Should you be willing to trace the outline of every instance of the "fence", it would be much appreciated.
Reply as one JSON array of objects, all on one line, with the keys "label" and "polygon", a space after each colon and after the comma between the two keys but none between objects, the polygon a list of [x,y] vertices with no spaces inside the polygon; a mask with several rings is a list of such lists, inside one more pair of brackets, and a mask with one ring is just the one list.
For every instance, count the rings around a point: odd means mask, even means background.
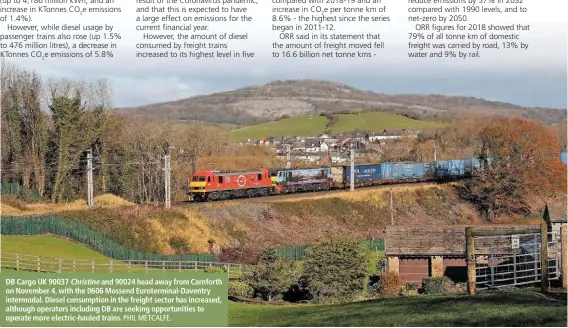
[{"label": "fence", "polygon": [[566,227],[562,227],[562,239],[555,233],[549,233],[546,224],[541,224],[540,228],[530,227],[511,227],[486,231],[477,230],[473,228],[466,228],[467,247],[466,245],[468,272],[468,291],[469,295],[475,295],[476,290],[507,288],[540,283],[543,293],[547,291],[551,280],[559,280],[562,276],[562,286],[568,285],[566,274],[568,265],[564,259],[567,252],[567,246]]},{"label": "fence", "polygon": [[133,260],[118,261],[108,260],[82,259],[69,259],[28,255],[9,253],[2,253],[0,259],[1,267],[4,269],[53,273],[72,272],[91,272],[95,273],[108,272],[154,272],[159,271],[168,272],[175,271],[179,272],[190,271],[203,271],[211,267],[218,267],[224,269],[230,276],[235,277],[242,273],[243,266],[240,264],[194,261],[167,261]]},{"label": "fence", "polygon": [[[308,246],[294,246],[290,247],[283,247],[275,249],[278,255],[286,259],[295,261],[302,260],[305,256],[306,250]],[[369,250],[378,251],[384,251],[385,247],[384,239],[378,239],[376,240],[366,240],[361,242],[361,245]]]},{"label": "fence", "polygon": [[26,217],[9,216],[1,218],[1,233],[4,235],[30,235],[53,234],[75,240],[110,258],[117,260],[126,260],[171,261],[190,261],[213,262],[217,261],[215,254],[190,254],[168,255],[136,251],[123,246],[102,234],[97,232],[78,222],[73,220],[61,218],[57,216],[36,216]]},{"label": "fence", "polygon": [[4,195],[18,195],[22,193],[26,193],[32,197],[38,200],[41,200],[42,198],[37,191],[32,189],[26,188],[16,183],[5,182],[1,182],[1,194]]}]

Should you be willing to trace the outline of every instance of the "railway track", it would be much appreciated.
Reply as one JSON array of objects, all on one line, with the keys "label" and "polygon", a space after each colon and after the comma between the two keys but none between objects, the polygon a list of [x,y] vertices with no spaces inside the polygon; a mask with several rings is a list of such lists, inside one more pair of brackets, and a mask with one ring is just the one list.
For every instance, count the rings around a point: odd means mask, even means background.
[{"label": "railway track", "polygon": [[[334,189],[336,190],[324,191],[317,191],[299,192],[291,194],[271,195],[270,196],[246,198],[240,198],[202,202],[192,202],[186,201],[173,203],[172,206],[177,207],[193,207],[206,204],[212,204],[221,203],[225,204],[236,203],[258,203],[278,201],[287,200],[291,200],[301,198],[308,198],[311,196],[325,196],[350,192],[350,189]],[[385,184],[359,187],[355,189],[355,191],[366,190],[375,190],[393,188],[393,189],[412,186],[414,187],[428,185],[445,185],[451,182],[434,182],[430,181],[428,182],[416,182],[397,184]]]}]

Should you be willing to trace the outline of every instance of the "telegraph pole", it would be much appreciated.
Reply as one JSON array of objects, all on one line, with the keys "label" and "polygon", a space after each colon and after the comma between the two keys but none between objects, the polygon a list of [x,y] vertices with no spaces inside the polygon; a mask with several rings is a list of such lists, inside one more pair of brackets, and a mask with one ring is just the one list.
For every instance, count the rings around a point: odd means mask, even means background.
[{"label": "telegraph pole", "polygon": [[434,161],[437,161],[437,153],[436,142],[434,138],[433,142],[434,152]]},{"label": "telegraph pole", "polygon": [[291,166],[291,162],[290,158],[291,154],[291,145],[289,144],[284,145],[286,146],[287,151],[286,155],[286,159],[287,163],[286,162],[286,167],[288,170]]},{"label": "telegraph pole", "polygon": [[350,182],[350,191],[354,191],[355,187],[354,188],[355,172],[354,174],[355,166],[355,150],[352,146],[351,149],[352,147],[350,155],[351,157],[351,163]]},{"label": "telegraph pole", "polygon": [[165,208],[168,209],[170,208],[171,204],[170,192],[171,192],[170,184],[171,178],[171,157],[169,154],[169,148],[168,150],[168,154],[164,156],[165,165],[164,169],[165,173]]},{"label": "telegraph pole", "polygon": [[87,198],[88,202],[88,206],[89,208],[93,208],[94,204],[93,193],[93,171],[92,158],[93,160],[92,153],[92,149],[87,150],[87,170],[88,188],[87,192],[88,192]]},{"label": "telegraph pole", "polygon": [[388,189],[390,190],[390,211],[391,221],[391,225],[394,225],[394,221],[393,208],[393,201],[392,188]]}]

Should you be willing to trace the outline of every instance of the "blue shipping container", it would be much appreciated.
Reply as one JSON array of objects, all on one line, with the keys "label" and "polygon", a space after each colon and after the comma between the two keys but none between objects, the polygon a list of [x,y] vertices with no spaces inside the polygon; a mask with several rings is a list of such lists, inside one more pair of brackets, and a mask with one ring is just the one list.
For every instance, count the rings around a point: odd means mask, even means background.
[{"label": "blue shipping container", "polygon": [[425,177],[432,177],[435,175],[436,171],[436,162],[424,162],[424,173]]},{"label": "blue shipping container", "polygon": [[562,162],[567,163],[568,165],[568,154],[567,152],[563,152],[560,157]]},{"label": "blue shipping container", "polygon": [[[382,164],[371,164],[367,165],[355,165],[354,170],[355,183],[365,183],[377,181],[377,182],[381,180],[381,168]],[[344,180],[346,184],[351,184],[351,166],[345,166],[344,168],[345,176]]]},{"label": "blue shipping container", "polygon": [[289,170],[279,171],[277,177],[277,184],[286,184],[291,185],[320,183],[332,180],[332,174],[330,168],[320,168],[316,169],[309,169]]},{"label": "blue shipping container", "polygon": [[476,172],[480,170],[481,166],[480,160],[477,158],[465,158],[463,159],[464,163],[464,172],[467,173],[471,173]]},{"label": "blue shipping container", "polygon": [[384,180],[393,180],[416,179],[420,179],[425,177],[425,167],[424,163],[383,163],[381,166],[381,175]]},{"label": "blue shipping container", "polygon": [[444,160],[442,161],[437,161],[437,172],[438,176],[459,176],[464,175],[465,171],[464,164],[464,160]]}]

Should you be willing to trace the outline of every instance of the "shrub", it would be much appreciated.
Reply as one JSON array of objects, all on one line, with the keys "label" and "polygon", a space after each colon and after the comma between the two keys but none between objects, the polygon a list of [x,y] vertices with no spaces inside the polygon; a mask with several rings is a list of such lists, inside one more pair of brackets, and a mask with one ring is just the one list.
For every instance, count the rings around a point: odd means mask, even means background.
[{"label": "shrub", "polygon": [[333,240],[312,245],[307,249],[303,267],[303,278],[306,283],[306,288],[315,303],[334,303],[351,300],[357,296],[362,295],[367,286],[370,266],[368,252],[359,242],[351,240]]},{"label": "shrub", "polygon": [[408,283],[410,284],[404,284],[402,288],[401,295],[404,296],[411,296],[418,295],[418,285],[413,283]]},{"label": "shrub", "polygon": [[209,273],[224,273],[226,272],[225,269],[222,268],[217,266],[208,266],[204,271],[204,272]]},{"label": "shrub", "polygon": [[453,283],[450,278],[445,276],[441,277],[425,277],[423,280],[423,288],[425,294],[445,294],[449,293],[452,287]]},{"label": "shrub", "polygon": [[386,296],[395,296],[399,294],[402,288],[402,281],[400,277],[397,273],[389,272],[381,275],[380,280],[379,293]]},{"label": "shrub", "polygon": [[258,264],[247,268],[243,274],[244,280],[253,288],[255,293],[261,295],[265,300],[272,301],[275,297],[279,297],[284,293],[289,290],[297,279],[297,268],[294,262],[284,260],[278,256],[271,250],[265,250],[258,257]]},{"label": "shrub", "polygon": [[228,284],[228,295],[231,296],[242,297],[251,298],[254,294],[254,290],[249,284],[244,281],[229,281]]},{"label": "shrub", "polygon": [[467,292],[467,288],[466,283],[455,283],[449,288],[448,293],[453,294],[464,294]]}]

